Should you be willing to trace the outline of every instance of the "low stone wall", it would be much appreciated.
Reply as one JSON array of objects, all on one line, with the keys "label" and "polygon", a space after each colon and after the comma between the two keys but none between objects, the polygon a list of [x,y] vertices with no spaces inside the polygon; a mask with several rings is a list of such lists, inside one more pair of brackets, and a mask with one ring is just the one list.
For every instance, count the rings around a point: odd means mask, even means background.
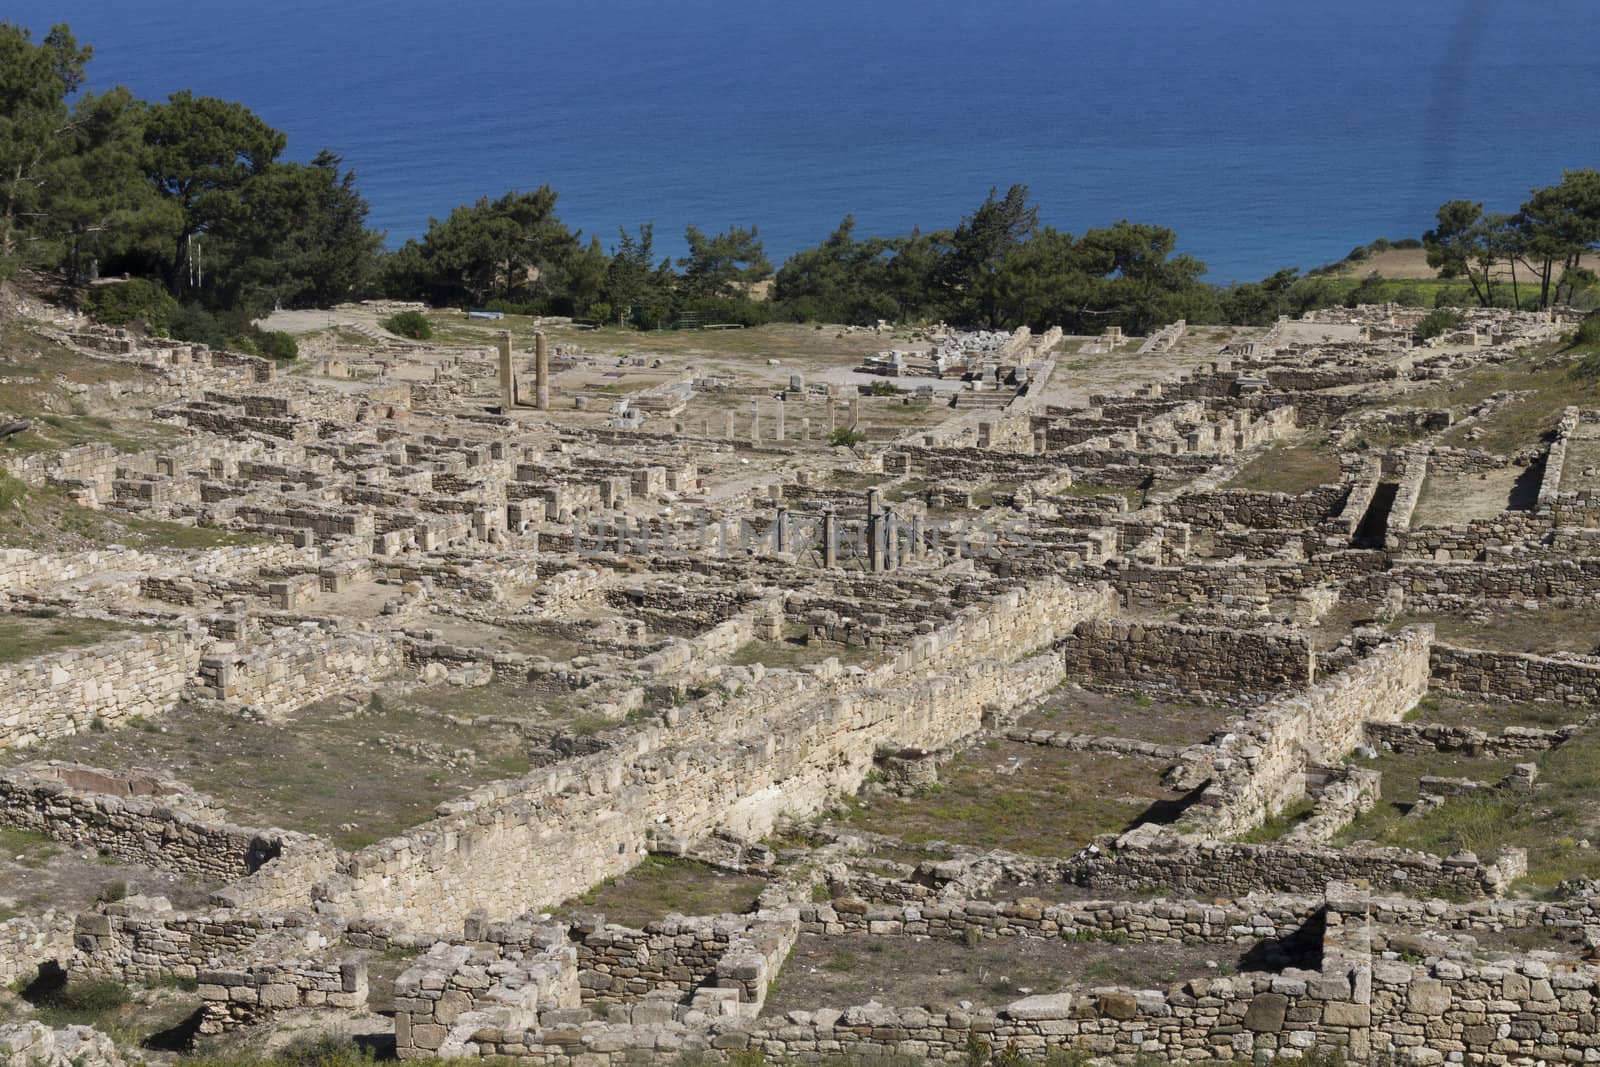
[{"label": "low stone wall", "polygon": [[1343,484],[1327,484],[1298,495],[1237,490],[1189,493],[1162,505],[1163,517],[1168,521],[1190,522],[1198,527],[1215,528],[1230,525],[1275,529],[1314,526],[1337,510],[1350,490]]},{"label": "low stone wall", "polygon": [[1377,890],[1462,900],[1500,894],[1525,869],[1525,858],[1518,852],[1505,861],[1487,865],[1475,859],[1447,858],[1399,849],[1372,849],[1306,844],[1254,844],[1180,837],[1155,826],[1098,841],[1093,852],[1076,857],[1065,869],[1068,879],[1092,891],[1157,891],[1187,898],[1241,898],[1257,892],[1319,894],[1330,881],[1367,881]]},{"label": "low stone wall", "polygon": [[1436,643],[1431,652],[1431,674],[1433,687],[1445,692],[1515,701],[1549,701],[1591,706],[1600,701],[1600,657],[1552,657],[1466,648]]},{"label": "low stone wall", "polygon": [[196,691],[200,696],[248,706],[271,717],[286,716],[309,704],[371,683],[404,667],[405,647],[388,635],[330,635],[315,629],[276,637],[264,646],[252,645],[247,651],[230,644],[217,644],[199,661]]},{"label": "low stone wall", "polygon": [[0,772],[0,824],[37,833],[78,846],[94,848],[130,863],[224,881],[246,876],[282,853],[287,835],[277,831],[264,832],[206,819],[203,812],[186,811],[159,796],[117,796],[73,787],[74,772],[86,769],[61,766],[43,768],[37,774],[22,770]]},{"label": "low stone wall", "polygon": [[291,1010],[323,1008],[357,1010],[366,1007],[368,992],[366,964],[361,961],[309,960],[252,965],[240,970],[204,970],[196,975],[202,1004],[199,1033],[215,1034],[265,1021],[273,1015]]},{"label": "low stone wall", "polygon": [[73,973],[148,984],[167,978],[194,978],[205,971],[223,968],[238,970],[267,957],[281,961],[304,951],[308,943],[337,941],[344,929],[340,923],[315,919],[306,912],[254,912],[221,908],[175,913],[164,898],[133,897],[75,916],[74,939],[77,951],[72,960]]},{"label": "low stone wall", "polygon": [[1582,730],[1578,724],[1557,730],[1511,726],[1496,734],[1470,727],[1441,724],[1415,723],[1368,723],[1366,730],[1368,741],[1374,747],[1407,754],[1422,754],[1436,752],[1463,752],[1470,755],[1514,759],[1544,753],[1565,743]]},{"label": "low stone wall", "polygon": [[1314,676],[1314,656],[1309,639],[1299,631],[1277,628],[1250,631],[1149,621],[1099,618],[1080,623],[1060,645],[1066,675],[1078,681],[1105,684],[1151,684],[1186,690],[1269,693],[1309,684]]},{"label": "low stone wall", "polygon": [[1537,496],[1537,506],[1541,509],[1549,509],[1559,494],[1570,438],[1580,423],[1580,409],[1574,406],[1565,409],[1548,452]]},{"label": "low stone wall", "polygon": [[864,933],[893,936],[906,935],[960,940],[972,931],[986,936],[1076,940],[1123,938],[1132,942],[1168,942],[1222,944],[1251,943],[1261,939],[1290,937],[1302,928],[1321,909],[1320,901],[1313,899],[1278,898],[1240,903],[1211,904],[1179,901],[1093,901],[1053,904],[1034,899],[1014,901],[928,900],[902,904],[889,903],[869,904],[849,894],[847,886],[831,886],[847,892],[827,903],[799,905],[798,912],[802,931],[821,934]]},{"label": "low stone wall", "polygon": [[200,654],[195,638],[187,632],[176,631],[151,633],[45,656],[14,666],[0,668],[0,750],[78,733],[97,720],[113,726],[132,716],[158,717],[172,708],[199,666]]},{"label": "low stone wall", "polygon": [[1397,490],[1389,510],[1386,528],[1386,547],[1393,548],[1397,543],[1395,536],[1410,528],[1412,516],[1419,500],[1428,469],[1429,456],[1426,446],[1412,446],[1401,450],[1397,465]]}]

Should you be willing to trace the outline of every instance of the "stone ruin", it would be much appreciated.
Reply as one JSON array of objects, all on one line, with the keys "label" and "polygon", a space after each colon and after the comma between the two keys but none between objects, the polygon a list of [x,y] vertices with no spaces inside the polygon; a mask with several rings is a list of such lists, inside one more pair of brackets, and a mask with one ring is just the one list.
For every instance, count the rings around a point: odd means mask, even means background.
[{"label": "stone ruin", "polygon": [[[1113,351],[1134,339],[1017,335],[952,337],[867,369],[938,381],[954,366],[977,385],[915,426],[848,450],[809,426],[867,425],[863,400],[813,394],[785,368],[779,384],[696,379],[635,394],[621,423],[572,403],[542,330],[520,358],[508,332],[488,346],[407,346],[327,355],[346,369],[381,357],[381,375],[288,375],[269,362],[84,328],[60,339],[88,360],[140,370],[162,443],[137,451],[100,443],[4,460],[12,477],[84,509],[231,536],[217,547],[0,550],[0,617],[26,629],[44,618],[114,628],[98,641],[0,664],[0,825],[204,890],[23,908],[0,924],[0,979],[27,981],[43,968],[137,985],[192,981],[201,1035],[270,1026],[286,1015],[377,1018],[400,1058],[512,1056],[565,1066],[758,1051],[773,1060],[885,1055],[965,1062],[975,1048],[1197,1061],[1335,1050],[1353,1063],[1544,1063],[1600,1056],[1599,886],[1509,838],[1491,852],[1428,852],[1348,836],[1387,799],[1378,753],[1412,784],[1411,827],[1455,804],[1539,794],[1561,754],[1583,745],[1600,691],[1600,652],[1527,650],[1450,638],[1510,603],[1533,619],[1568,618],[1600,593],[1600,503],[1578,484],[1599,413],[1574,408],[1523,455],[1459,446],[1454,417],[1391,418],[1415,391],[1497,365],[1560,334],[1559,318],[1475,312],[1469,340],[1418,349],[1393,307],[1359,309],[1216,339],[1178,322],[1141,341],[1140,354],[1191,359],[1190,370],[1066,403],[1058,345]],[[159,732],[202,715],[214,731],[327,732],[327,773],[359,786],[369,744],[437,771],[437,805],[366,840],[334,820],[264,823],[250,794],[201,793],[160,756]],[[991,944],[1043,952],[1059,988],[907,1002],[885,992],[774,1007],[803,953],[846,941],[892,955],[933,945],[953,961]],[[1109,772],[1139,803],[1062,850],[1044,838],[1102,798],[1090,782],[998,845],[918,814],[990,750],[1014,760],[982,772],[987,792],[1057,769],[1078,782]],[[743,911],[611,922],[585,898],[663,860],[760,886]],[[1330,456],[1327,477],[1286,493],[1231,485],[1300,441],[1335,441],[1380,424],[1398,443]],[[1072,953],[1096,944],[1242,958],[1131,984],[1078,973]],[[1420,522],[1431,486],[1502,477],[1533,492],[1458,522]],[[21,1024],[0,1028],[7,1063],[79,1062],[102,1036]],[[392,700],[420,700],[414,722],[451,740],[350,732]],[[1410,773],[1465,753],[1487,778]],[[504,771],[467,744],[490,736],[516,750]],[[714,391],[723,408],[680,417]]]}]

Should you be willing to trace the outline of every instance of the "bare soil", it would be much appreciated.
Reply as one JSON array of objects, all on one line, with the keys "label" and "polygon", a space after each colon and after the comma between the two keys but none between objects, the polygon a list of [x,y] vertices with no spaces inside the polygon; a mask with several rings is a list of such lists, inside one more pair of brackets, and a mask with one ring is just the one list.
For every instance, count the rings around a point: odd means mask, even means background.
[{"label": "bare soil", "polygon": [[[492,713],[514,714],[535,702],[496,692],[493,686],[478,690],[439,687],[414,700],[393,697],[358,705],[339,698],[302,708],[288,723],[268,724],[183,705],[156,723],[77,735],[29,749],[30,758],[66,760],[114,770],[146,769],[183,781],[215,799],[235,822],[252,826],[275,826],[321,835],[346,848],[360,847],[430,819],[437,805],[487,781],[526,773],[529,748],[518,731],[499,724],[478,724],[458,714],[431,713],[424,701],[430,696],[447,697]],[[498,694],[505,704],[490,703]]]},{"label": "bare soil", "polygon": [[15,830],[0,830],[0,922],[17,915],[39,914],[48,909],[71,912],[89,909],[97,900],[140,894],[165,896],[178,908],[202,905],[216,885],[184,876],[119,862],[88,849],[76,848],[32,833]]},{"label": "bare soil", "polygon": [[1411,521],[1411,526],[1458,524],[1477,519],[1491,519],[1508,510],[1530,510],[1536,499],[1541,468],[1507,467],[1476,474],[1427,475]]},{"label": "bare soil", "polygon": [[802,934],[783,969],[762,1013],[771,1016],[823,1006],[842,1008],[872,1000],[895,1006],[955,1006],[963,1002],[998,1007],[1025,996],[1108,986],[1160,989],[1183,979],[1230,971],[1238,967],[1242,950],[1233,946],[1136,943],[1118,944],[1009,937],[986,939],[974,945],[924,937]]},{"label": "bare soil", "polygon": [[1018,725],[1027,729],[1050,730],[1140,740],[1171,745],[1184,745],[1206,741],[1223,726],[1229,718],[1239,714],[1239,709],[1224,705],[1207,705],[1196,701],[1170,698],[1137,692],[1099,691],[1068,685],[1059,689],[1020,719]]}]

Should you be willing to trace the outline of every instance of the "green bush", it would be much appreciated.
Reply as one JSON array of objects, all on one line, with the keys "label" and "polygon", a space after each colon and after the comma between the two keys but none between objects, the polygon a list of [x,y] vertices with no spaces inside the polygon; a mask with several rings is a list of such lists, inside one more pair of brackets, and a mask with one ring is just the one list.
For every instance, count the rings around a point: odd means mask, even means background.
[{"label": "green bush", "polygon": [[425,315],[417,311],[409,310],[396,313],[383,321],[382,326],[390,332],[409,339],[422,341],[432,338],[431,324]]},{"label": "green bush", "polygon": [[83,300],[83,311],[101,324],[109,326],[137,326],[154,335],[168,335],[179,316],[179,304],[161,285],[144,278],[135,278],[124,282],[94,286]]},{"label": "green bush", "polygon": [[838,428],[831,432],[827,442],[832,446],[853,446],[866,441],[866,435],[859,431],[846,428]]},{"label": "green bush", "polygon": [[298,358],[298,347],[295,338],[290,334],[280,331],[265,331],[257,330],[261,355],[278,360],[294,360]]},{"label": "green bush", "polygon": [[1600,348],[1600,312],[1590,312],[1579,324],[1573,340],[1574,346]]},{"label": "green bush", "polygon": [[83,1015],[100,1015],[124,1006],[132,1001],[131,994],[125,986],[111,979],[99,978],[68,981],[60,990],[50,995],[48,1006]]},{"label": "green bush", "polygon": [[1416,330],[1417,340],[1425,341],[1460,328],[1465,325],[1466,319],[1460,312],[1450,308],[1440,307],[1432,311],[1420,321]]}]

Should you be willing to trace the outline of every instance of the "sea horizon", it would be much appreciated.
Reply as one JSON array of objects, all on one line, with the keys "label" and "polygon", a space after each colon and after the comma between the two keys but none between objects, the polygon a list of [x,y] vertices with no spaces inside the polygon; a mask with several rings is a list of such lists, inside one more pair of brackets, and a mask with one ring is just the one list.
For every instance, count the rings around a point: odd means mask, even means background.
[{"label": "sea horizon", "polygon": [[[1125,218],[1168,226],[1217,282],[1254,280],[1283,267],[1316,268],[1375,238],[1419,237],[1442,201],[1461,196],[1513,211],[1530,189],[1597,160],[1600,136],[1568,114],[1600,85],[1594,63],[1570,45],[1597,14],[1580,0],[1552,0],[1533,20],[1520,10],[1465,0],[1423,6],[1356,0],[1334,12],[1243,0],[1216,11],[1167,0],[1134,6],[1030,0],[988,8],[891,0],[861,9],[833,0],[802,7],[689,2],[666,9],[632,0],[605,5],[480,3],[466,16],[430,3],[358,0],[327,11],[304,0],[227,12],[185,1],[149,10],[90,0],[71,9],[23,0],[9,16],[41,34],[63,20],[94,50],[89,89],[123,84],[148,100],[182,89],[240,101],[289,136],[287,158],[305,160],[328,147],[350,166],[392,248],[463,203],[551,184],[562,220],[612,247],[619,227],[654,221],[658,256],[683,254],[683,227],[758,226],[773,264],[823,240],[848,213],[863,236],[952,227],[994,187],[1028,184],[1045,223],[1077,233]],[[1305,106],[1307,85],[1327,106]]]}]

